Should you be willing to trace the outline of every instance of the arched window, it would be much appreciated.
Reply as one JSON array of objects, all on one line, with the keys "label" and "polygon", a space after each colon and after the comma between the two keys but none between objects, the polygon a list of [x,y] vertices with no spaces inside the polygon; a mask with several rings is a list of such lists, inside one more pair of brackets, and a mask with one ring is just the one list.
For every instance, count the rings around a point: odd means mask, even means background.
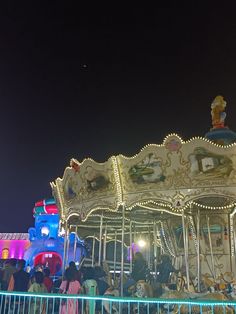
[{"label": "arched window", "polygon": [[9,257],[9,249],[8,248],[4,248],[3,250],[2,248],[2,259],[8,259]]}]

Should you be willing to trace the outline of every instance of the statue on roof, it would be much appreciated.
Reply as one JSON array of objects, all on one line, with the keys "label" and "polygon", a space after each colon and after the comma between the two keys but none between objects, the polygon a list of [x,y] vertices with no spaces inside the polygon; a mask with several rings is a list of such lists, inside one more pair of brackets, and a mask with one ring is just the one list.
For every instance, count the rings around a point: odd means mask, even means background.
[{"label": "statue on roof", "polygon": [[213,129],[218,128],[223,128],[225,127],[224,122],[226,117],[226,113],[224,111],[226,106],[226,102],[223,98],[222,96],[217,96],[214,100],[211,105],[211,109],[212,123]]}]

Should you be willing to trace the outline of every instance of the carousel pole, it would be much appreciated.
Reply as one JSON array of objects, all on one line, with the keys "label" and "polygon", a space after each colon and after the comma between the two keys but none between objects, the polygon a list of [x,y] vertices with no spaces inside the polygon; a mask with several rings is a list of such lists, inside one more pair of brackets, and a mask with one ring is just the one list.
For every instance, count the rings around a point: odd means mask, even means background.
[{"label": "carousel pole", "polygon": [[101,259],[102,243],[102,239],[103,223],[103,211],[100,217],[100,229],[99,244],[99,256],[98,265],[101,266]]},{"label": "carousel pole", "polygon": [[215,268],[214,261],[213,251],[211,237],[210,225],[209,220],[209,216],[206,215],[207,222],[208,234],[210,249],[211,254],[212,270],[214,281],[216,280]]},{"label": "carousel pole", "polygon": [[200,292],[201,287],[200,289],[201,272],[200,255],[200,211],[198,208],[197,219],[197,280],[198,278],[197,287],[197,291]]},{"label": "carousel pole", "polygon": [[67,231],[68,233],[67,228],[68,224],[66,219],[65,225],[65,228],[64,241],[63,257],[63,265],[62,269],[63,273],[64,273],[66,265],[66,256],[67,240]]},{"label": "carousel pole", "polygon": [[130,275],[132,272],[132,264],[133,260],[132,251],[132,222],[130,219],[130,249],[129,253],[130,265]]},{"label": "carousel pole", "polygon": [[186,229],[185,220],[184,211],[183,209],[182,216],[182,223],[183,233],[184,249],[185,263],[186,271],[187,287],[188,291],[190,286],[189,281],[189,271],[188,256],[187,251],[186,234],[187,233]]},{"label": "carousel pole", "polygon": [[114,247],[114,256],[113,258],[114,262],[113,260],[114,264],[113,266],[114,270],[114,284],[115,286],[116,272],[116,258],[117,244],[117,233],[115,230],[115,234]]},{"label": "carousel pole", "polygon": [[230,214],[228,214],[228,222],[229,238],[229,244],[230,260],[230,268],[231,272],[233,272],[232,261],[232,254],[233,256],[232,252],[233,254],[232,249],[232,244],[231,231],[232,233],[231,226]]},{"label": "carousel pole", "polygon": [[120,286],[121,292],[121,297],[123,297],[124,291],[124,273],[124,240],[125,224],[125,207],[126,206],[122,205],[122,230],[121,247],[121,267],[120,278],[120,282],[121,288]]},{"label": "carousel pole", "polygon": [[[185,230],[186,246],[186,252],[188,262],[189,260],[189,226],[187,217],[186,216],[185,222],[185,226],[186,226]],[[187,281],[189,282],[190,285],[189,270],[189,263],[188,266],[188,274],[187,279],[188,277]],[[188,287],[189,289],[189,286]]]},{"label": "carousel pole", "polygon": [[230,246],[231,250],[230,248],[231,258],[232,268],[231,272],[232,272],[234,271],[232,270],[236,268],[235,261],[235,240],[234,223],[234,219],[235,211],[236,209],[234,208],[233,212],[229,215],[230,223]]},{"label": "carousel pole", "polygon": [[77,241],[77,237],[78,227],[76,224],[75,233],[74,245],[73,258],[75,262],[76,260],[76,255]]},{"label": "carousel pole", "polygon": [[148,244],[148,253],[149,251],[148,256],[148,267],[150,270],[151,266],[151,236],[150,227],[148,227],[148,241],[149,239]]},{"label": "carousel pole", "polygon": [[94,267],[94,260],[95,246],[95,233],[93,237],[92,248],[92,267]]},{"label": "carousel pole", "polygon": [[233,239],[232,238],[233,246],[233,269],[235,269],[236,267],[236,260],[235,255],[236,245],[236,241],[234,222],[234,214],[231,219],[232,219],[231,223],[231,227],[233,231],[232,233]]},{"label": "carousel pole", "polygon": [[66,264],[64,265],[68,266],[69,255],[70,241],[70,227],[66,228],[68,229],[67,242],[66,257]]},{"label": "carousel pole", "polygon": [[154,219],[153,227],[153,231],[154,247],[154,265],[155,279],[157,275],[157,246],[156,235],[157,233],[156,222]]},{"label": "carousel pole", "polygon": [[105,226],[104,240],[103,243],[103,261],[106,261],[106,251],[107,237],[107,223]]}]

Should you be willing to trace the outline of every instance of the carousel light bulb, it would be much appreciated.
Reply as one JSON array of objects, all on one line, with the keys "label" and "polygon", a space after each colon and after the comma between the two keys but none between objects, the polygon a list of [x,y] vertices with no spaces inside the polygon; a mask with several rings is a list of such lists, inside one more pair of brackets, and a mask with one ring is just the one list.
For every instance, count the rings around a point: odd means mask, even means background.
[{"label": "carousel light bulb", "polygon": [[65,229],[62,227],[60,232],[59,233],[60,237],[61,236],[65,235]]},{"label": "carousel light bulb", "polygon": [[144,240],[140,239],[138,242],[138,246],[142,248],[146,246],[146,242]]}]

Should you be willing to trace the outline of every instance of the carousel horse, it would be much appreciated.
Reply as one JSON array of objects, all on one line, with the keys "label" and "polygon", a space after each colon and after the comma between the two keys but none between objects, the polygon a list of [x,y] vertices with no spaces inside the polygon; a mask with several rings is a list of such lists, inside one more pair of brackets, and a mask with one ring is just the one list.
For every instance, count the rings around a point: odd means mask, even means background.
[{"label": "carousel horse", "polygon": [[145,281],[143,280],[139,280],[136,284],[136,289],[134,295],[135,296],[141,298],[149,298],[153,297],[153,290],[151,285]]},{"label": "carousel horse", "polygon": [[[153,298],[153,288],[149,283],[144,280],[139,280],[134,286],[133,295],[134,297],[141,298]],[[152,311],[146,303],[142,303],[139,305],[133,304],[132,311],[134,313],[146,313],[148,307],[148,312]]]},{"label": "carousel horse", "polygon": [[[186,299],[199,300],[210,300],[225,301],[229,299],[222,293],[218,292],[209,293],[211,292],[203,293],[190,293],[182,291],[167,291],[159,298],[162,299],[183,299],[188,300]],[[191,313],[200,313],[209,314],[207,313],[221,314],[225,313],[226,314],[233,314],[234,310],[231,308],[227,306],[224,308],[219,306],[215,306],[214,308],[214,312],[212,311],[212,307],[207,305],[205,305],[200,308],[200,305],[192,305],[191,308]],[[164,305],[162,308],[162,313],[169,313],[178,314],[176,313],[184,314],[188,314],[189,312],[189,306],[184,304],[182,305],[178,305],[172,304],[174,305]]]},{"label": "carousel horse", "polygon": [[[119,312],[119,304],[115,302],[107,301],[105,301],[103,300],[102,304],[105,311],[107,311],[104,313],[111,314],[118,314]],[[108,288],[104,294],[104,296],[108,296],[119,297],[119,291],[113,287],[112,286]]]},{"label": "carousel horse", "polygon": [[[218,284],[213,280],[209,274],[203,274],[201,282],[202,283],[205,291],[201,293],[198,293],[191,289],[189,291],[186,289],[186,285],[184,281],[180,284],[177,291],[173,291],[166,289],[160,298],[169,299],[173,298],[174,299],[179,299],[206,300],[210,300],[225,301],[229,300],[226,294],[225,288],[227,283],[232,282],[233,275],[228,273],[223,274],[219,280],[224,278],[224,282],[220,281]],[[168,309],[168,312],[185,314],[189,313],[189,309],[188,305],[167,305],[163,306],[164,314]],[[211,306],[204,306],[200,309],[200,305],[195,305],[191,307],[191,313],[213,313]],[[225,308],[218,306],[214,306],[214,313],[219,314],[224,314],[222,313],[230,314],[234,313],[233,309],[227,306]],[[197,281],[194,285],[193,281],[193,287],[196,287]],[[233,292],[232,297],[233,299]]]},{"label": "carousel horse", "polygon": [[230,293],[233,288],[234,283],[235,285],[234,274],[231,272],[225,272],[224,274],[220,274],[215,281],[212,279],[210,279],[210,275],[208,274],[204,274],[202,277],[203,282],[208,291],[213,292],[217,291],[226,294]]}]

